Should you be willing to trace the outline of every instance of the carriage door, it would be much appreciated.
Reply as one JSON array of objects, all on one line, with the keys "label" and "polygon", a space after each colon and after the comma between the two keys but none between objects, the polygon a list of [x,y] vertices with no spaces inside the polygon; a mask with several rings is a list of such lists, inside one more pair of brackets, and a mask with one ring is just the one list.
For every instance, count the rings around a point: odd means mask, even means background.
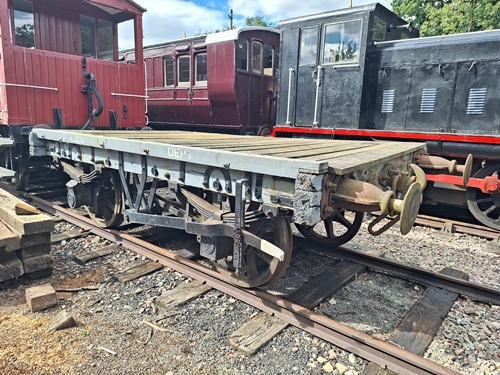
[{"label": "carriage door", "polygon": [[308,126],[317,127],[356,126],[359,116],[362,80],[362,70],[360,65],[361,31],[362,21],[356,20],[325,24],[300,29],[300,45],[298,67],[297,72],[295,126],[304,127]]},{"label": "carriage door", "polygon": [[319,26],[314,27],[300,28],[300,45],[298,66],[297,73],[297,79],[295,101],[295,126],[304,127],[318,126],[314,123],[317,88],[318,67],[319,63],[318,56]]}]

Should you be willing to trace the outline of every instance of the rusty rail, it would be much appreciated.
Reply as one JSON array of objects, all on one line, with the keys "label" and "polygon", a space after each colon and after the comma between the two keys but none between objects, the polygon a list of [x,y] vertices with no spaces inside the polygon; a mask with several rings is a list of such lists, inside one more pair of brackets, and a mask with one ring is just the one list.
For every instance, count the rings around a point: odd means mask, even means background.
[{"label": "rusty rail", "polygon": [[[233,285],[222,279],[218,273],[192,261],[188,260],[165,249],[148,243],[130,235],[121,233],[119,231],[100,228],[87,218],[37,197],[28,197],[31,203],[37,207],[49,213],[60,217],[73,224],[89,230],[96,235],[114,242],[195,279],[202,281],[215,288],[269,314],[276,316],[284,321],[357,355],[382,367],[403,375],[426,374],[441,375],[458,373],[386,342],[374,338],[366,334],[341,324],[329,318],[279,297],[258,289],[242,289]],[[0,186],[15,194],[16,192],[0,182]]]}]

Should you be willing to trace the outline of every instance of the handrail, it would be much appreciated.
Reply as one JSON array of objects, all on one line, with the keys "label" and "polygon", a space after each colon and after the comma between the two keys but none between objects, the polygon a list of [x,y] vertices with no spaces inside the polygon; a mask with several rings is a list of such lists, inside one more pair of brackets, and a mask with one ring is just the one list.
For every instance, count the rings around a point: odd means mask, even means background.
[{"label": "handrail", "polygon": [[149,98],[149,96],[145,95],[126,94],[116,93],[112,92],[111,95],[112,96],[119,96],[128,97],[145,98]]},{"label": "handrail", "polygon": [[59,88],[57,88],[42,86],[27,85],[21,84],[4,83],[0,83],[0,86],[7,86],[20,87],[27,88],[42,89],[56,91],[57,93],[58,89]]},{"label": "handrail", "polygon": [[317,120],[318,105],[319,97],[319,87],[321,83],[321,74],[323,67],[320,65],[318,65],[316,84],[316,97],[315,101],[314,118],[313,125],[315,126],[319,124]]},{"label": "handrail", "polygon": [[290,125],[291,124],[289,116],[290,116],[291,97],[291,91],[292,79],[292,75],[295,70],[293,68],[289,68],[289,77],[288,94],[287,113],[287,117],[286,124]]}]

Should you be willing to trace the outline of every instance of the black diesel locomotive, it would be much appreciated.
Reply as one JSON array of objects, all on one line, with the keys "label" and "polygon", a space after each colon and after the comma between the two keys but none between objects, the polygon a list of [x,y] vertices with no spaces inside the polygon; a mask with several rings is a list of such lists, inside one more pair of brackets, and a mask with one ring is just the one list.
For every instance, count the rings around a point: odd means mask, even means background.
[{"label": "black diesel locomotive", "polygon": [[[425,141],[430,154],[463,160],[472,152],[475,160],[472,167],[472,178],[468,181],[444,175],[428,175],[429,184],[424,194],[424,203],[467,207],[480,222],[500,230],[500,182],[496,173],[500,168],[500,79],[500,30],[435,37],[419,38],[418,30],[379,4],[375,4],[291,19],[280,22],[281,35],[280,84],[277,125],[273,131],[276,136],[299,136],[332,137],[338,139],[373,139]],[[451,172],[456,166],[452,163],[446,166]]]}]

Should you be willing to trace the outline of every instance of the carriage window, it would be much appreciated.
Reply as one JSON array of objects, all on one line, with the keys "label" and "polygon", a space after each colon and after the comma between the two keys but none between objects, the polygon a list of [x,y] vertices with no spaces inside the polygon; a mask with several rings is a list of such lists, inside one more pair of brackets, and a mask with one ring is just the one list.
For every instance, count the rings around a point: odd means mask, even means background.
[{"label": "carriage window", "polygon": [[108,21],[98,19],[98,31],[99,53],[99,58],[102,59],[112,61],[114,60],[114,48],[113,27],[112,22]]},{"label": "carriage window", "polygon": [[190,84],[190,56],[180,56],[177,60],[177,69],[178,85],[181,86],[189,86]]},{"label": "carriage window", "polygon": [[301,29],[300,36],[300,58],[299,65],[315,65],[317,60],[317,54],[318,28],[313,28]]},{"label": "carriage window", "polygon": [[95,37],[96,33],[95,26],[95,19],[87,16],[81,15],[80,18],[81,42],[82,42],[82,56],[87,57],[96,57],[96,48]]},{"label": "carriage window", "polygon": [[264,56],[263,61],[264,67],[263,65],[264,70],[263,71],[265,75],[273,76],[274,74],[273,70],[274,64],[274,50],[273,46],[269,45],[265,45],[264,48]]},{"label": "carriage window", "polygon": [[169,86],[173,86],[174,84],[174,61],[172,56],[166,56],[164,59],[164,86],[168,87]]},{"label": "carriage window", "polygon": [[34,19],[32,7],[32,3],[24,0],[13,0],[13,15],[14,25],[13,32],[11,29],[11,41],[18,46],[30,48],[35,48]]},{"label": "carriage window", "polygon": [[197,85],[206,85],[207,81],[207,54],[205,53],[200,53],[195,56],[195,78],[196,76],[195,83]]},{"label": "carriage window", "polygon": [[237,67],[238,69],[243,70],[248,70],[248,41],[244,39],[239,39],[237,43],[236,59]]},{"label": "carriage window", "polygon": [[355,20],[337,24],[332,24],[325,26],[325,32],[323,54],[324,52],[323,63],[350,63],[359,61],[360,36],[361,32],[361,20]]},{"label": "carriage window", "polygon": [[252,71],[256,73],[262,73],[262,44],[258,42],[252,42]]}]

